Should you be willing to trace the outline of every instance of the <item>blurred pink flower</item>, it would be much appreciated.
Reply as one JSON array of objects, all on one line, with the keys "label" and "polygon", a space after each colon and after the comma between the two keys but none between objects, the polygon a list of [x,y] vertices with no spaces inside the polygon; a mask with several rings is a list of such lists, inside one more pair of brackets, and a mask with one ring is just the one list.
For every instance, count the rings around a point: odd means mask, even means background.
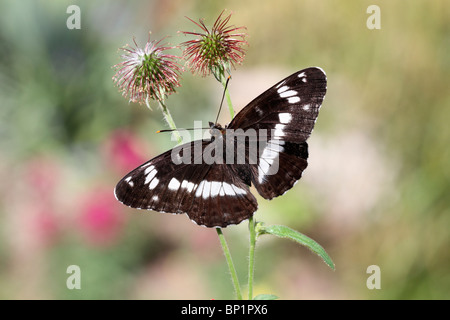
[{"label": "blurred pink flower", "polygon": [[34,246],[39,247],[45,247],[54,244],[58,239],[62,227],[62,223],[57,214],[57,189],[61,182],[60,176],[61,172],[61,166],[55,159],[41,155],[33,158],[25,164],[25,175],[23,180],[22,199],[27,199],[27,201],[23,201],[19,207],[21,218],[23,219],[22,226],[26,228],[30,243]]},{"label": "blurred pink flower", "polygon": [[41,201],[50,201],[52,197],[56,187],[59,182],[60,172],[60,166],[54,161],[44,156],[38,156],[30,161],[26,166],[26,176],[28,185],[32,188],[29,189],[33,192],[33,196],[35,196]]},{"label": "blurred pink flower", "polygon": [[106,246],[115,243],[120,237],[124,226],[124,222],[125,215],[123,214],[119,203],[115,200],[113,192],[108,187],[108,190],[92,190],[90,194],[85,199],[81,208],[80,224],[81,230],[84,235],[89,242],[96,245]]},{"label": "blurred pink flower", "polygon": [[58,241],[61,229],[60,222],[54,212],[52,208],[46,208],[40,207],[31,208],[29,213],[31,216],[31,228],[30,233],[33,234],[33,242],[38,243],[44,246],[48,246],[53,244]]},{"label": "blurred pink flower", "polygon": [[143,144],[135,134],[130,131],[123,129],[114,131],[110,136],[106,144],[105,160],[107,164],[112,164],[114,170],[118,171],[121,174],[125,174],[143,163],[148,159],[144,157],[144,154],[146,149]]}]

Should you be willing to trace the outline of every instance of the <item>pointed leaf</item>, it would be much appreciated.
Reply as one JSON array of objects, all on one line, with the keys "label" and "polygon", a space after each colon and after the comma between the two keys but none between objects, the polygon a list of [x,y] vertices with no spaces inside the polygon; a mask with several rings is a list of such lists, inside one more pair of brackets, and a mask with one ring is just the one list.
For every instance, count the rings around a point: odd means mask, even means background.
[{"label": "pointed leaf", "polygon": [[271,234],[279,237],[286,238],[293,240],[302,245],[305,246],[315,253],[321,257],[324,261],[331,269],[335,270],[335,266],[332,260],[321,245],[320,245],[314,240],[299,232],[282,225],[275,225],[269,226],[259,225],[257,231],[261,234]]}]

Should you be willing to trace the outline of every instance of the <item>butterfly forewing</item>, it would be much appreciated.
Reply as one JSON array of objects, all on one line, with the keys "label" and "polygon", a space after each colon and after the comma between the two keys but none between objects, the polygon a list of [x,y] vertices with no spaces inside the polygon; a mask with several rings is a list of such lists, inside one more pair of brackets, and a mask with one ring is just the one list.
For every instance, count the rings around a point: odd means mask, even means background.
[{"label": "butterfly forewing", "polygon": [[279,82],[256,98],[238,113],[228,126],[231,130],[240,128],[245,130],[251,128],[273,130],[286,141],[301,143],[306,141],[312,132],[321,105],[326,92],[326,76],[322,69],[316,67],[312,67],[297,72]]}]

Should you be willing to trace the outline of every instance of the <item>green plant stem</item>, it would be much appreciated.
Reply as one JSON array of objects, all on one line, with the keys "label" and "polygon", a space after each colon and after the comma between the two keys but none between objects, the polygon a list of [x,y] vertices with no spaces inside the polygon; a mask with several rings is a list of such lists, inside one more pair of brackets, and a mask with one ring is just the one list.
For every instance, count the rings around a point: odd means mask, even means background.
[{"label": "green plant stem", "polygon": [[242,296],[240,288],[239,281],[237,275],[231,256],[227,243],[223,234],[221,228],[216,228],[217,233],[227,262],[228,266],[232,279],[236,294],[238,300],[242,300]]},{"label": "green plant stem", "polygon": [[249,219],[249,231],[250,235],[249,254],[249,259],[248,280],[248,299],[251,300],[253,299],[253,285],[254,265],[255,249],[256,243],[256,239],[255,224],[252,215]]},{"label": "green plant stem", "polygon": [[[249,219],[249,231],[250,235],[249,246],[249,257],[248,280],[248,299],[251,300],[253,299],[253,284],[254,266],[255,254],[256,240],[255,223],[252,215]],[[221,76],[221,82],[225,89],[225,93],[230,114],[232,120],[234,117],[234,110],[229,92],[226,86],[227,78],[224,73]]]},{"label": "green plant stem", "polygon": [[234,117],[234,110],[228,88],[226,88],[227,77],[226,77],[224,73],[221,77],[221,82],[225,89],[225,94],[231,118],[232,120]]},{"label": "green plant stem", "polygon": [[[180,144],[182,143],[182,139],[181,136],[178,131],[174,121],[169,110],[166,106],[164,102],[164,100],[158,100],[159,104],[159,105],[164,116],[165,121],[166,121],[170,128],[170,129],[174,130],[173,133],[176,138],[178,143]],[[146,99],[147,106],[150,108],[147,100]]]},{"label": "green plant stem", "polygon": [[[222,232],[221,228],[216,228],[217,233],[225,256],[227,261],[228,266],[232,279],[236,294],[238,300],[242,300],[242,296],[239,282],[235,268],[224,236]],[[227,100],[227,103],[229,107],[230,114],[233,119],[234,116],[234,111],[232,106],[231,99],[227,88],[225,92]],[[225,89],[226,87],[226,78],[223,73],[221,76],[221,81]]]}]

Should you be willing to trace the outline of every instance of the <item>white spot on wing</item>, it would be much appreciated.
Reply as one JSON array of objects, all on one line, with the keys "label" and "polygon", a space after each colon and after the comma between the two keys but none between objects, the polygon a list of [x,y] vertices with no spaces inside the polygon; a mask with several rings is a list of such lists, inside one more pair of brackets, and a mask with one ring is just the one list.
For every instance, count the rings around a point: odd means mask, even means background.
[{"label": "white spot on wing", "polygon": [[134,182],[132,181],[131,180],[132,177],[130,176],[125,179],[125,180],[132,188],[134,186]]},{"label": "white spot on wing", "polygon": [[152,166],[148,168],[143,172],[147,174],[144,184],[146,184],[150,182],[155,176],[157,172],[157,170],[155,169],[149,171],[147,170],[151,168],[151,167],[155,168]]},{"label": "white spot on wing", "polygon": [[210,196],[211,184],[211,182],[205,181],[203,190],[202,195],[203,198],[206,199]]},{"label": "white spot on wing", "polygon": [[268,144],[267,144],[262,153],[260,159],[258,171],[258,179],[259,183],[262,183],[265,177],[269,171],[275,159],[279,158],[279,153],[285,149],[281,146],[284,144],[284,141],[278,140],[269,140]]},{"label": "white spot on wing", "polygon": [[235,194],[234,190],[232,189],[231,185],[225,182],[223,184],[223,188],[226,195],[234,196]]},{"label": "white spot on wing", "polygon": [[229,196],[244,195],[247,193],[245,189],[240,188],[232,184],[225,182],[209,181],[203,180],[198,186],[195,196],[198,197],[202,196],[205,200],[209,197],[225,196]]},{"label": "white spot on wing", "polygon": [[159,179],[155,178],[154,178],[149,185],[149,189],[152,190],[158,185],[159,181]]},{"label": "white spot on wing", "polygon": [[245,190],[238,187],[234,185],[231,185],[231,186],[236,193],[238,195],[242,195],[246,194],[246,191]]},{"label": "white spot on wing", "polygon": [[283,93],[283,92],[288,90],[290,88],[287,86],[282,86],[282,87],[277,90],[277,91],[279,94]]},{"label": "white spot on wing", "polygon": [[150,173],[150,171],[151,171],[155,168],[152,164],[151,166],[145,169],[144,174],[146,175]]},{"label": "white spot on wing", "polygon": [[279,115],[279,119],[281,123],[286,124],[290,123],[292,119],[292,115],[289,113],[280,113]]},{"label": "white spot on wing", "polygon": [[297,95],[297,91],[293,90],[288,90],[290,91],[285,91],[280,93],[279,96],[282,98],[292,97]]},{"label": "white spot on wing", "polygon": [[286,143],[282,140],[276,139],[271,139],[273,140],[269,140],[269,144],[279,146],[283,145]]},{"label": "white spot on wing", "polygon": [[283,85],[285,85],[283,84],[287,81],[285,80],[281,82],[275,87],[277,89],[281,87]]},{"label": "white spot on wing", "polygon": [[171,190],[175,191],[179,189],[180,187],[180,183],[176,178],[172,178],[170,182],[169,183],[168,188]]},{"label": "white spot on wing", "polygon": [[260,161],[258,169],[258,179],[259,183],[262,183],[264,178],[266,174],[269,170],[270,166],[268,162],[263,159],[260,159]]},{"label": "white spot on wing", "polygon": [[285,134],[283,130],[285,127],[285,125],[283,124],[276,124],[275,126],[274,137],[276,138],[283,137]]},{"label": "white spot on wing", "polygon": [[284,145],[284,141],[280,140],[269,140],[269,141],[266,147],[267,148],[279,153],[280,152],[281,152],[285,149],[281,146]]},{"label": "white spot on wing", "polygon": [[181,183],[181,188],[183,188],[187,190],[188,192],[192,192],[192,191],[196,185],[193,183],[186,180],[183,180],[182,185]]},{"label": "white spot on wing", "polygon": [[266,147],[263,152],[261,156],[261,158],[265,159],[270,164],[272,164],[273,160],[277,158],[279,153],[267,147]]},{"label": "white spot on wing", "polygon": [[258,114],[259,116],[263,115],[263,111],[257,106],[256,105],[255,110]]},{"label": "white spot on wing", "polygon": [[212,182],[211,183],[211,197],[215,197],[220,194],[219,193],[221,188],[221,183],[219,182],[214,181]]},{"label": "white spot on wing", "polygon": [[192,191],[197,185],[190,182],[187,184],[187,189],[189,192],[193,192]]},{"label": "white spot on wing", "polygon": [[204,181],[200,182],[200,183],[197,188],[195,196],[198,197],[200,197],[202,195],[203,189],[203,188],[205,181]]},{"label": "white spot on wing", "polygon": [[301,98],[300,100],[300,97],[296,96],[291,96],[293,97],[289,97],[288,100],[289,103],[292,104],[300,102]]},{"label": "white spot on wing", "polygon": [[303,83],[307,82],[307,80],[305,72],[303,72],[299,74],[298,77],[301,78],[302,82],[305,82]]},{"label": "white spot on wing", "polygon": [[303,110],[305,110],[306,111],[310,109],[310,104],[307,104],[303,106]]},{"label": "white spot on wing", "polygon": [[182,180],[184,181],[181,184],[181,188],[185,189],[189,192],[192,192],[197,185],[193,183],[186,180]]}]

